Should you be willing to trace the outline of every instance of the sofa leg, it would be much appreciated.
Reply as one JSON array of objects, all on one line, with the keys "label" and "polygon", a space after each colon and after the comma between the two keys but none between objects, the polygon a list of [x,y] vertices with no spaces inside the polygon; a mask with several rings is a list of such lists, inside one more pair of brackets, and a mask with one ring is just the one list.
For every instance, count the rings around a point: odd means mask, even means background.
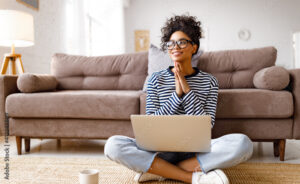
[{"label": "sofa leg", "polygon": [[273,143],[274,156],[277,157],[279,156],[279,140],[275,140]]},{"label": "sofa leg", "polygon": [[277,139],[279,140],[274,140],[273,143],[274,152],[274,156],[277,157],[279,156],[280,157],[280,161],[284,161],[285,152],[285,148],[286,140],[284,139]]},{"label": "sofa leg", "polygon": [[16,136],[17,151],[18,155],[21,155],[22,149],[22,137],[20,136]]},{"label": "sofa leg", "polygon": [[30,138],[25,138],[25,151],[28,152],[30,151]]},{"label": "sofa leg", "polygon": [[279,149],[280,161],[284,161],[285,154],[285,150],[286,140],[285,139],[281,139],[280,141],[279,139]]},{"label": "sofa leg", "polygon": [[57,139],[57,147],[61,147],[61,139]]}]

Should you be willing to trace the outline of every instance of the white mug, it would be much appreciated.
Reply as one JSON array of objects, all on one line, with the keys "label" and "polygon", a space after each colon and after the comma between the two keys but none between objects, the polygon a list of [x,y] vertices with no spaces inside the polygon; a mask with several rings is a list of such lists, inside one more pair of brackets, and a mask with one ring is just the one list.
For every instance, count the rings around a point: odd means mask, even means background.
[{"label": "white mug", "polygon": [[88,170],[84,170],[79,173],[79,178],[80,184],[98,184],[98,179],[99,171],[96,169],[86,169]]}]

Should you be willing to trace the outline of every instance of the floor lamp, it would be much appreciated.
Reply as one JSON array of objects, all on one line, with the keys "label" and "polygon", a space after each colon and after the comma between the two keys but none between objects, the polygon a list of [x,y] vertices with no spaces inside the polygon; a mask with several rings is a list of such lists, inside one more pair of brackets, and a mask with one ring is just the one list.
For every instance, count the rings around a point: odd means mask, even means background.
[{"label": "floor lamp", "polygon": [[21,58],[21,54],[15,54],[15,47],[25,47],[34,45],[34,33],[33,16],[27,13],[19,11],[11,10],[0,10],[0,21],[1,25],[0,34],[0,46],[11,47],[11,53],[5,54],[1,69],[1,74],[6,74],[9,63],[11,64],[11,74],[16,75],[17,71],[16,66],[19,73],[24,73],[23,64]]}]

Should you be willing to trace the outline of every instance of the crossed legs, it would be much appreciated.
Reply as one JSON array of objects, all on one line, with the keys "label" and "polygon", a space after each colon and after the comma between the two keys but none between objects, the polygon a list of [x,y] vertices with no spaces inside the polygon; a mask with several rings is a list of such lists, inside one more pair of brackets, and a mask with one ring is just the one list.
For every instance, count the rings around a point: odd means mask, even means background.
[{"label": "crossed legs", "polygon": [[[176,159],[180,157],[170,152],[171,156],[169,158],[168,153],[164,153],[161,155],[157,152],[146,151],[139,148],[136,143],[135,139],[124,136],[113,136],[108,139],[105,146],[104,153],[108,158],[129,168],[137,172],[147,172],[167,178],[183,181],[191,184],[193,172],[202,170],[205,174],[212,170],[231,167],[245,161],[251,157],[253,149],[253,145],[250,139],[246,135],[240,134],[228,134],[216,139],[212,139],[211,148],[211,152],[205,153],[196,153],[196,155],[191,157],[182,156],[185,160],[178,162],[173,162],[172,158]],[[164,159],[165,155],[169,159]]]},{"label": "crossed legs", "polygon": [[195,170],[201,171],[198,161],[196,157],[190,158],[186,160],[180,162],[176,165],[174,165],[158,157],[155,157],[150,168],[149,168],[148,172],[154,174],[159,175],[165,178],[168,178],[183,181],[187,183],[191,183],[192,181],[192,175]]}]

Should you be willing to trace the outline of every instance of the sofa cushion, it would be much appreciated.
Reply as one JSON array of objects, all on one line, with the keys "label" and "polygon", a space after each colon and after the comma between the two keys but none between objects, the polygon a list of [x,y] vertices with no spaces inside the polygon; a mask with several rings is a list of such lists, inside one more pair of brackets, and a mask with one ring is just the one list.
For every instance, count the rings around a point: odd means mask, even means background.
[{"label": "sofa cushion", "polygon": [[23,118],[71,118],[94,119],[110,119],[129,120],[131,114],[139,114],[139,97],[142,91],[132,91],[122,90],[118,91],[102,90],[80,90],[76,91],[68,90],[63,91],[34,93],[18,93],[9,95],[6,101],[6,111],[10,117]]},{"label": "sofa cushion", "polygon": [[[261,89],[219,89],[218,100],[216,116],[217,120],[219,118],[287,118],[292,116],[293,112],[293,97],[291,93],[287,91],[273,91]],[[140,110],[141,114],[145,114],[146,100],[146,93],[143,93],[140,97]]]},{"label": "sofa cushion", "polygon": [[287,118],[293,116],[293,97],[291,92],[285,91],[275,91],[260,89],[221,89],[219,91],[217,108],[216,117],[219,118]]},{"label": "sofa cushion", "polygon": [[253,79],[254,74],[261,69],[267,67],[274,66],[276,59],[277,54],[277,50],[273,47],[266,47],[262,48],[251,49],[239,50],[233,50],[219,51],[205,52],[200,58],[198,64],[198,68],[203,71],[209,73],[213,75],[218,79],[219,87],[220,89],[237,88],[254,88]]},{"label": "sofa cushion", "polygon": [[147,75],[147,58],[148,52],[141,52],[139,53],[125,54],[121,55],[105,56],[94,56],[92,57],[62,54],[56,54],[52,57],[51,68],[51,73],[56,76],[59,84],[58,87],[60,89],[66,89],[73,90],[71,89],[90,90],[138,90],[142,89],[145,79]]},{"label": "sofa cushion", "polygon": [[28,93],[46,91],[52,91],[56,89],[57,85],[57,81],[55,77],[51,75],[45,74],[39,74],[26,73],[19,75],[17,82],[17,86],[20,91],[24,93]]},{"label": "sofa cushion", "polygon": [[253,80],[254,86],[257,88],[273,90],[281,90],[288,86],[290,80],[288,71],[284,68],[280,66],[271,66],[273,67],[269,67],[262,69],[255,74]]}]

